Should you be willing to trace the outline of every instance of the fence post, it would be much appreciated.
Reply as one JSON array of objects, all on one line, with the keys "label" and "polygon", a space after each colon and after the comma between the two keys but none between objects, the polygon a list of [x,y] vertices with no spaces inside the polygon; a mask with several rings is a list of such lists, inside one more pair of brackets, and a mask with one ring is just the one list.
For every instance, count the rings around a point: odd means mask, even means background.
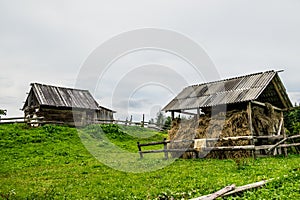
[{"label": "fence post", "polygon": [[164,138],[163,141],[164,147],[164,151],[165,159],[167,160],[168,159],[168,155],[167,146],[166,138]]},{"label": "fence post", "polygon": [[143,156],[140,144],[141,143],[137,142],[138,150],[139,150],[139,154],[141,159],[143,158]]},{"label": "fence post", "polygon": [[131,126],[132,122],[132,114],[130,117],[129,125]]},{"label": "fence post", "polygon": [[145,127],[144,126],[145,115],[143,113],[143,119],[142,120],[141,127]]}]

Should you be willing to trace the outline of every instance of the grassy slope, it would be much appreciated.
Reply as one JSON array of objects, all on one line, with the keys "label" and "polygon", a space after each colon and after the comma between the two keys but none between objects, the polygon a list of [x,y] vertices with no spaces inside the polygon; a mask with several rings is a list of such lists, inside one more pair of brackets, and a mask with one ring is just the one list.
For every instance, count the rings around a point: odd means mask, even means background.
[{"label": "grassy slope", "polygon": [[[0,125],[0,198],[23,199],[85,199],[151,199],[168,197],[172,196],[176,198],[190,198],[213,192],[229,184],[243,185],[264,179],[275,178],[275,180],[264,188],[244,193],[241,199],[300,199],[300,156],[296,155],[285,158],[269,158],[254,160],[248,160],[239,168],[233,160],[178,160],[163,169],[152,172],[134,174],[114,170],[100,163],[84,148],[78,136],[77,129],[57,126],[47,126],[31,129],[23,125]],[[103,126],[102,129],[107,137],[116,144],[129,151],[136,152],[136,141],[144,142],[161,140],[165,135],[158,134],[150,138],[143,139],[133,137],[143,132],[144,136],[154,133],[136,127],[125,127],[121,129],[116,126]],[[91,136],[97,131],[98,126],[92,126],[85,129]]]}]

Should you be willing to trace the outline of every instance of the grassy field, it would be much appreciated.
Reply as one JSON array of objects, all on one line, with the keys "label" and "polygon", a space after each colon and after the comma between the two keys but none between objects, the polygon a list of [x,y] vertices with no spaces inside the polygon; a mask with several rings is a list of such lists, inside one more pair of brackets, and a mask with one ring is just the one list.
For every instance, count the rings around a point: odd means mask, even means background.
[{"label": "grassy field", "polygon": [[[256,159],[258,160],[247,159],[239,166],[232,160],[223,160],[203,159],[185,160],[179,159],[173,162],[163,160],[162,154],[150,159],[152,155],[146,155],[142,161],[138,158],[136,142],[161,141],[167,135],[136,127],[121,127],[114,125],[95,125],[87,127],[78,131],[74,128],[48,125],[37,128],[30,128],[22,124],[14,125],[0,125],[0,199],[137,199],[177,199],[187,199],[210,193],[231,184],[242,185],[270,178],[275,179],[265,187],[255,190],[248,191],[236,197],[228,197],[228,199],[300,199],[300,155],[291,155],[287,158],[277,157]],[[105,149],[111,146],[108,141],[113,143],[124,151],[131,152],[136,156],[129,159],[132,164],[137,163],[147,169],[152,162],[165,163],[166,167],[158,170],[141,173],[133,173],[116,170],[105,165],[95,159],[85,147],[82,138],[90,141],[92,137],[98,139],[97,147]],[[115,160],[113,155],[106,151],[107,160]],[[98,131],[102,130],[101,135]]]}]

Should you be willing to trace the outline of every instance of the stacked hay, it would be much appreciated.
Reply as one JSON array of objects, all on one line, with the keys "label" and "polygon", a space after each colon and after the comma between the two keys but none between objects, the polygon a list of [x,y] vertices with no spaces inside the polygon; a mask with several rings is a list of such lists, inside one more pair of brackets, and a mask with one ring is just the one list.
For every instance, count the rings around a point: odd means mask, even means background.
[{"label": "stacked hay", "polygon": [[[226,112],[226,117],[225,119],[223,128],[220,134],[219,138],[231,137],[240,136],[251,136],[251,132],[250,132],[248,115],[246,111],[239,111],[235,110],[227,113]],[[246,157],[250,156],[250,152],[245,150],[241,150],[239,151],[213,151],[209,153],[206,157],[209,158],[217,158],[221,159],[234,158],[239,158]],[[222,140],[224,141],[219,141],[214,144],[211,145],[213,146],[239,146],[250,145],[250,140],[225,140],[227,141]]]},{"label": "stacked hay", "polygon": [[265,134],[271,135],[277,133],[278,129],[279,129],[280,119],[281,118],[280,113],[274,111],[272,105],[267,103],[265,108],[255,106],[252,110],[253,116],[253,126],[255,133],[260,136],[263,135],[267,135]]},{"label": "stacked hay", "polygon": [[[169,132],[169,140],[188,140],[208,138],[219,138],[239,136],[251,136],[248,116],[247,111],[233,110],[226,113],[220,113],[212,117],[208,115],[201,116],[200,119],[186,120],[175,119],[172,123],[172,128]],[[270,104],[266,106],[268,107],[264,108],[255,106],[252,110],[253,117],[252,115],[254,134],[263,135],[272,134],[278,130],[280,119],[280,114],[275,112]],[[218,158],[220,159],[250,157],[250,152],[245,150],[237,151],[220,151],[202,152],[200,151],[200,156],[203,155],[208,158]],[[250,145],[250,140],[222,140],[215,142],[207,142],[206,147],[221,146],[239,146]],[[193,148],[194,144],[191,142],[186,142],[182,143],[170,143],[169,148],[174,149],[182,149]],[[195,154],[191,152],[179,153],[175,152],[171,154],[174,157],[191,158],[195,157]]]},{"label": "stacked hay", "polygon": [[[172,129],[168,131],[168,139],[173,141],[180,140],[191,140],[195,139],[196,131],[197,131],[196,126],[196,120],[188,120],[174,119],[172,123]],[[169,144],[169,148],[172,149],[186,149],[191,147],[192,146],[191,142],[181,142],[179,143],[175,142]],[[171,153],[172,157],[190,158],[194,157],[192,152],[184,152],[186,153],[180,152],[173,152]]]},{"label": "stacked hay", "polygon": [[[212,117],[208,115],[201,116],[199,120],[183,120],[181,121],[177,119],[174,122],[172,128],[169,132],[169,140],[187,140],[209,138],[220,138],[232,136],[249,136],[250,134],[248,120],[246,111],[238,111],[234,110],[226,113],[220,113]],[[200,154],[201,153],[207,154],[206,157],[211,158],[221,158],[243,157],[248,156],[249,153],[245,151],[213,151],[208,154],[200,150]],[[207,147],[220,146],[237,146],[248,145],[250,141],[237,140],[239,141],[227,141],[207,142],[206,145]],[[189,142],[184,143],[171,143],[168,148],[175,149],[182,149],[193,148],[194,143]],[[194,153],[190,152],[183,153],[172,153],[172,157],[190,158],[194,157]]]}]

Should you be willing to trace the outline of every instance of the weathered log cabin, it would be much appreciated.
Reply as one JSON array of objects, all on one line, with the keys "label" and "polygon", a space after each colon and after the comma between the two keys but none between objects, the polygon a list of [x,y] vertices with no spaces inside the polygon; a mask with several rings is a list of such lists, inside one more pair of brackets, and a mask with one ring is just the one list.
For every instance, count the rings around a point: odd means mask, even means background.
[{"label": "weathered log cabin", "polygon": [[[273,143],[277,140],[286,136],[284,126],[283,112],[293,107],[285,88],[277,72],[275,71],[268,71],[217,81],[189,86],[185,88],[172,100],[163,108],[164,111],[170,112],[173,120],[172,128],[169,132],[169,138],[172,140],[187,140],[211,138],[242,137],[248,136],[254,139],[250,141],[231,141],[221,142],[217,140],[217,146],[263,145]],[[176,113],[179,115],[185,114],[194,116],[189,125],[183,125],[180,119],[174,117]],[[213,157],[224,158],[231,156],[223,152],[216,154],[209,154]],[[174,144],[173,148],[179,148],[179,147]]]},{"label": "weathered log cabin", "polygon": [[60,124],[64,124],[74,126],[81,126],[93,123],[98,120],[113,120],[113,114],[116,112],[112,110],[99,105],[93,97],[88,90],[84,90],[69,88],[60,87],[35,83],[31,83],[31,88],[29,92],[24,105],[22,109],[24,111],[25,119],[29,122],[35,124],[49,123]]}]

